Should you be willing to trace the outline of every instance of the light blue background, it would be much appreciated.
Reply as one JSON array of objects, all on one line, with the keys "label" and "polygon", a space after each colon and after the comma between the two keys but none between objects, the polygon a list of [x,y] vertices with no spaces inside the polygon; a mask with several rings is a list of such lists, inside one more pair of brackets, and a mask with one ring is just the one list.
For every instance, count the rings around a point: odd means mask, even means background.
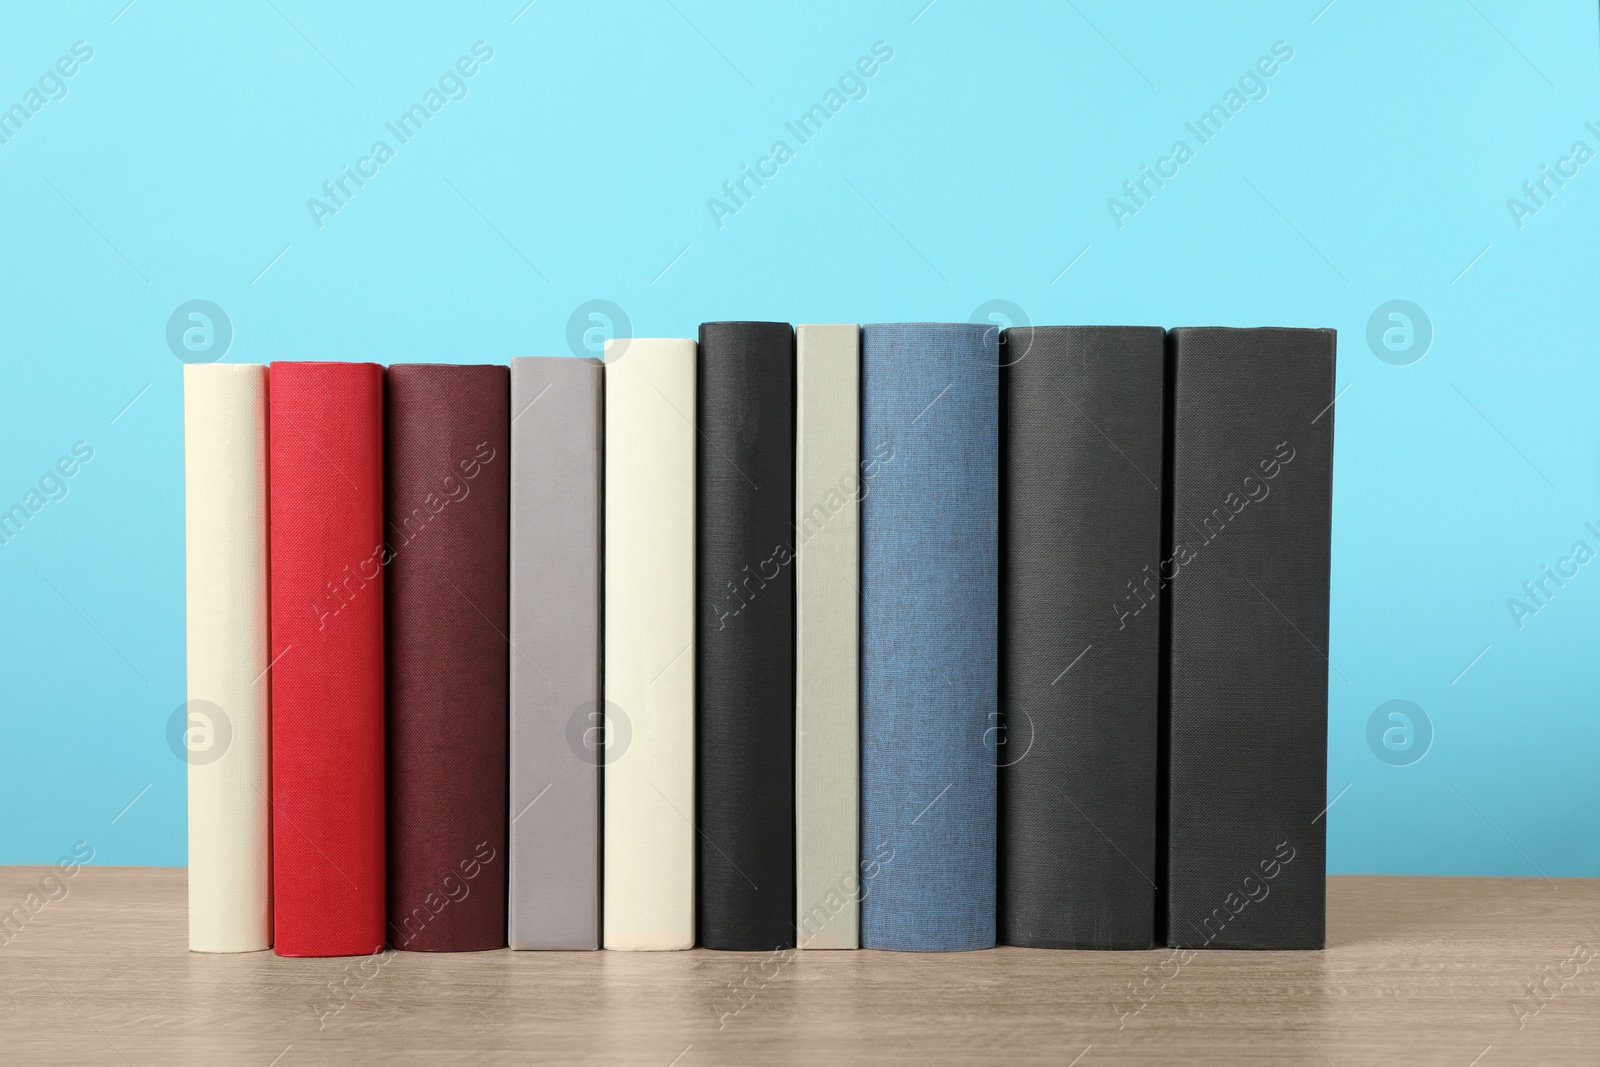
[{"label": "light blue background", "polygon": [[[414,5],[107,1],[7,11],[0,39],[0,106],[9,106],[80,39],[95,57],[0,150],[0,411],[0,507],[14,502],[78,439],[96,455],[0,554],[0,863],[52,861],[85,838],[105,865],[185,862],[184,770],[163,739],[167,718],[185,696],[180,362],[164,341],[167,316],[184,300],[213,299],[232,317],[231,361],[298,359],[505,361],[513,354],[566,352],[569,315],[588,299],[616,301],[641,335],[692,335],[701,320],[742,317],[808,322],[967,319],[985,300],[1012,300],[1034,322],[1336,326],[1340,337],[1332,613],[1329,799],[1331,871],[1600,876],[1596,623],[1600,620],[1600,564],[1590,564],[1519,631],[1505,602],[1600,522],[1600,435],[1595,348],[1600,161],[1591,162],[1519,230],[1505,202],[1600,123],[1596,4],[1483,0],[1118,4],[980,4],[965,0],[732,5],[700,0],[470,4],[445,15]],[[495,58],[320,231],[305,205],[479,39]],[[1295,57],[1120,231],[1105,201],[1168,149],[1277,40]],[[1430,352],[1410,367],[1380,362],[1364,341],[1369,314],[1394,297],[1425,307],[1436,332]],[[1389,699],[1414,700],[1434,723],[1433,749],[1414,766],[1389,766],[1367,747],[1367,717]],[[799,146],[784,129],[880,39],[895,55],[812,142]],[[796,156],[719,230],[705,202],[781,137]]]}]

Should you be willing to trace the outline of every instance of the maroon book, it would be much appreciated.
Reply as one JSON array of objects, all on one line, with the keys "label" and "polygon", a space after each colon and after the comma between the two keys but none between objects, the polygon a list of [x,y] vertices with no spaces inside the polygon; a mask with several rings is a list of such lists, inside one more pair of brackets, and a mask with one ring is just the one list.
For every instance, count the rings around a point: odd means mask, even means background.
[{"label": "maroon book", "polygon": [[509,372],[506,366],[393,365],[387,373],[386,456],[388,939],[398,949],[425,951],[489,950],[506,945],[508,694],[509,421]]}]

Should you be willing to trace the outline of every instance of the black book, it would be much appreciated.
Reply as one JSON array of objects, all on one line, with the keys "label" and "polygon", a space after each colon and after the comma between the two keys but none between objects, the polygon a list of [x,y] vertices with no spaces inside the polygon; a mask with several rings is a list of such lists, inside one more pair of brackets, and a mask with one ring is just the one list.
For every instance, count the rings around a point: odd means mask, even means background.
[{"label": "black book", "polygon": [[1325,944],[1325,837],[1330,535],[1332,502],[1335,340],[1334,330],[1196,328],[1171,332],[1170,520],[1161,573],[1167,598],[1166,817],[1166,940],[1174,948],[1311,949]]},{"label": "black book", "polygon": [[1001,725],[995,757],[1000,769],[999,935],[1003,943],[1033,948],[1148,949],[1153,945],[1156,916],[1157,755],[1161,616],[1156,571],[1162,544],[1164,330],[1152,327],[1055,327],[1011,328],[1002,335],[1002,368]]},{"label": "black book", "polygon": [[794,946],[795,837],[794,832],[794,567],[793,562],[795,353],[793,328],[784,323],[728,322],[700,326],[698,375],[697,534],[697,905],[700,942],[709,949],[763,951]]}]

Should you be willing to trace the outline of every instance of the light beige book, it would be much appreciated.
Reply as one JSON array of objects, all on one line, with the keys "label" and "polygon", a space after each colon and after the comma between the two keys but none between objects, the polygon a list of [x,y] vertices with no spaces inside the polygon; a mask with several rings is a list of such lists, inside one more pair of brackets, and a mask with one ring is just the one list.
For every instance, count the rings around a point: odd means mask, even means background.
[{"label": "light beige book", "polygon": [[184,366],[185,532],[187,659],[187,701],[184,713],[184,750],[187,762],[189,945],[196,952],[241,952],[268,949],[273,943],[270,869],[269,730],[267,534],[267,367],[221,363]]},{"label": "light beige book", "polygon": [[605,351],[604,724],[603,944],[606,949],[691,949],[695,942],[695,687],[694,616],[696,417],[696,343],[679,339],[609,340]]}]

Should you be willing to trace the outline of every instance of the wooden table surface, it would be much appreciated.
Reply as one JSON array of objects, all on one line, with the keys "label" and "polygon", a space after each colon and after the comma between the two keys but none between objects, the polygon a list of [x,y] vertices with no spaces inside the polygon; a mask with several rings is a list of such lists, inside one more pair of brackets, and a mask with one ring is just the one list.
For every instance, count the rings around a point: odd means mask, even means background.
[{"label": "wooden table surface", "polygon": [[[1101,953],[1004,949],[940,955],[815,951],[787,959],[718,952],[393,954],[383,959],[291,960],[264,953],[210,957],[187,952],[183,869],[86,867],[23,925],[0,932],[0,1064],[142,1065],[475,1064],[605,1063],[654,1067],[773,1063],[972,1064],[1429,1064],[1482,1067],[1516,1064],[1600,1064],[1600,880],[1382,877],[1330,878],[1327,951],[1296,953],[1209,952],[1182,963],[1169,952]],[[46,868],[0,867],[0,912],[25,903]]]}]

